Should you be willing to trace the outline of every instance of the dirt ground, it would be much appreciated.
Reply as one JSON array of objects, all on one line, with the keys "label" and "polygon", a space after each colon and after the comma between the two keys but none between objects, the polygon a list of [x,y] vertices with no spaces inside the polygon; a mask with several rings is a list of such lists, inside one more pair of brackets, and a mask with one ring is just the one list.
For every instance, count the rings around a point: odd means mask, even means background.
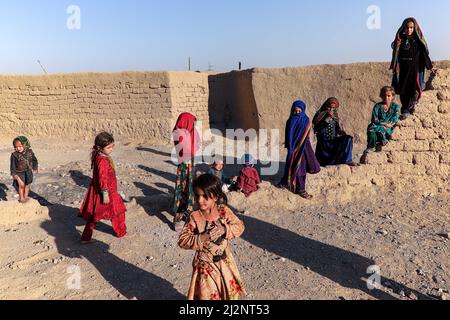
[{"label": "dirt ground", "polygon": [[[332,204],[302,200],[271,185],[280,177],[266,177],[262,189],[247,200],[240,194],[230,194],[230,206],[245,222],[246,230],[243,236],[231,245],[251,300],[268,299],[304,300],[403,299],[448,299],[450,286],[450,239],[450,200],[448,195],[421,197],[410,194],[381,193],[376,199],[360,197],[350,204]],[[118,168],[119,190],[127,203],[129,236],[123,239],[115,239],[109,222],[101,223],[94,234],[96,242],[85,247],[79,243],[84,224],[76,215],[90,181],[89,142],[66,142],[45,140],[33,142],[33,147],[40,161],[40,171],[32,188],[35,198],[49,209],[50,214],[17,224],[0,226],[0,274],[0,299],[184,299],[190,282],[194,252],[181,250],[177,245],[177,235],[171,228],[171,217],[167,210],[171,204],[176,168],[170,160],[170,147],[123,142],[118,142],[114,157]],[[5,200],[16,201],[9,174],[9,158],[12,148],[10,141],[2,140],[0,151],[0,182],[5,190],[0,196]],[[378,272],[372,270],[379,271],[381,288],[369,290],[365,279],[377,279]],[[236,173],[238,167],[230,167],[230,173]],[[80,288],[74,285],[79,274]],[[297,210],[292,210],[292,201],[297,204]]]}]

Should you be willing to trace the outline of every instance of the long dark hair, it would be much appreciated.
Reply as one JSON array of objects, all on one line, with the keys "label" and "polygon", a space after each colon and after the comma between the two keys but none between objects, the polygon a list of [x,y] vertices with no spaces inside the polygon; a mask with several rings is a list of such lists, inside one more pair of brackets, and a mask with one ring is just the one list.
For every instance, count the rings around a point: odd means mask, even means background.
[{"label": "long dark hair", "polygon": [[[200,176],[194,181],[193,186],[194,194],[198,188],[203,191],[207,199],[215,198],[214,197],[218,199],[217,205],[228,205],[228,199],[226,195],[222,190],[223,184],[221,180],[214,175],[209,174],[205,174]],[[198,198],[197,194],[195,194],[196,202]]]},{"label": "long dark hair", "polygon": [[115,142],[114,138],[112,134],[106,132],[102,132],[96,136],[94,145],[92,149],[91,156],[91,168],[94,168],[95,157],[98,151]]}]

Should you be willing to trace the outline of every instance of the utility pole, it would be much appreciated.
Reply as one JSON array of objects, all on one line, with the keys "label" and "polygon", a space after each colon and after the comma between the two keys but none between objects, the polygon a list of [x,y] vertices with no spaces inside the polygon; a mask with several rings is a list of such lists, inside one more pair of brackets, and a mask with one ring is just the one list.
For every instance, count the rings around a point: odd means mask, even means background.
[{"label": "utility pole", "polygon": [[191,57],[189,57],[188,60],[188,70],[191,71]]},{"label": "utility pole", "polygon": [[44,67],[42,65],[40,61],[41,60],[37,60],[38,63],[46,75],[48,74]]}]

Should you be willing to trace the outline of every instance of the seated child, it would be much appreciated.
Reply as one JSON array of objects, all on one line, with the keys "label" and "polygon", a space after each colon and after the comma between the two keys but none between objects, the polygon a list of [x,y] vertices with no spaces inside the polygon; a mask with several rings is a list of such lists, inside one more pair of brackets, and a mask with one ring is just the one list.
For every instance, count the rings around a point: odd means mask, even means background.
[{"label": "seated child", "polygon": [[224,164],[222,160],[216,160],[212,165],[211,163],[210,168],[207,173],[213,175],[217,177],[222,181],[223,185],[222,190],[226,193],[235,189],[235,184],[237,180],[237,177],[236,177],[232,179],[225,175],[224,170]]},{"label": "seated child", "polygon": [[394,102],[395,98],[395,91],[392,87],[386,86],[381,89],[380,97],[384,100],[374,106],[372,116],[372,121],[368,128],[368,146],[365,152],[366,154],[370,152],[381,151],[383,146],[386,146],[391,139],[400,116],[400,106]]},{"label": "seated child", "polygon": [[244,168],[240,171],[240,175],[237,179],[237,186],[239,191],[243,192],[246,197],[249,197],[253,193],[257,191],[260,187],[261,180],[258,171],[254,168],[255,162],[252,156],[247,154],[242,157],[242,163],[244,164]]}]

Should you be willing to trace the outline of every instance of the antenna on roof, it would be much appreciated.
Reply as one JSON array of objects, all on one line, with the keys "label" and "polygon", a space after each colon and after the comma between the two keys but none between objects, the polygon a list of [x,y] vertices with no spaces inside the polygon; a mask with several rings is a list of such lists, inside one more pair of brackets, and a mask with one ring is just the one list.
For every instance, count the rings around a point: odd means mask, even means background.
[{"label": "antenna on roof", "polygon": [[46,70],[42,65],[40,61],[41,60],[37,60],[38,63],[46,75],[48,74]]}]

